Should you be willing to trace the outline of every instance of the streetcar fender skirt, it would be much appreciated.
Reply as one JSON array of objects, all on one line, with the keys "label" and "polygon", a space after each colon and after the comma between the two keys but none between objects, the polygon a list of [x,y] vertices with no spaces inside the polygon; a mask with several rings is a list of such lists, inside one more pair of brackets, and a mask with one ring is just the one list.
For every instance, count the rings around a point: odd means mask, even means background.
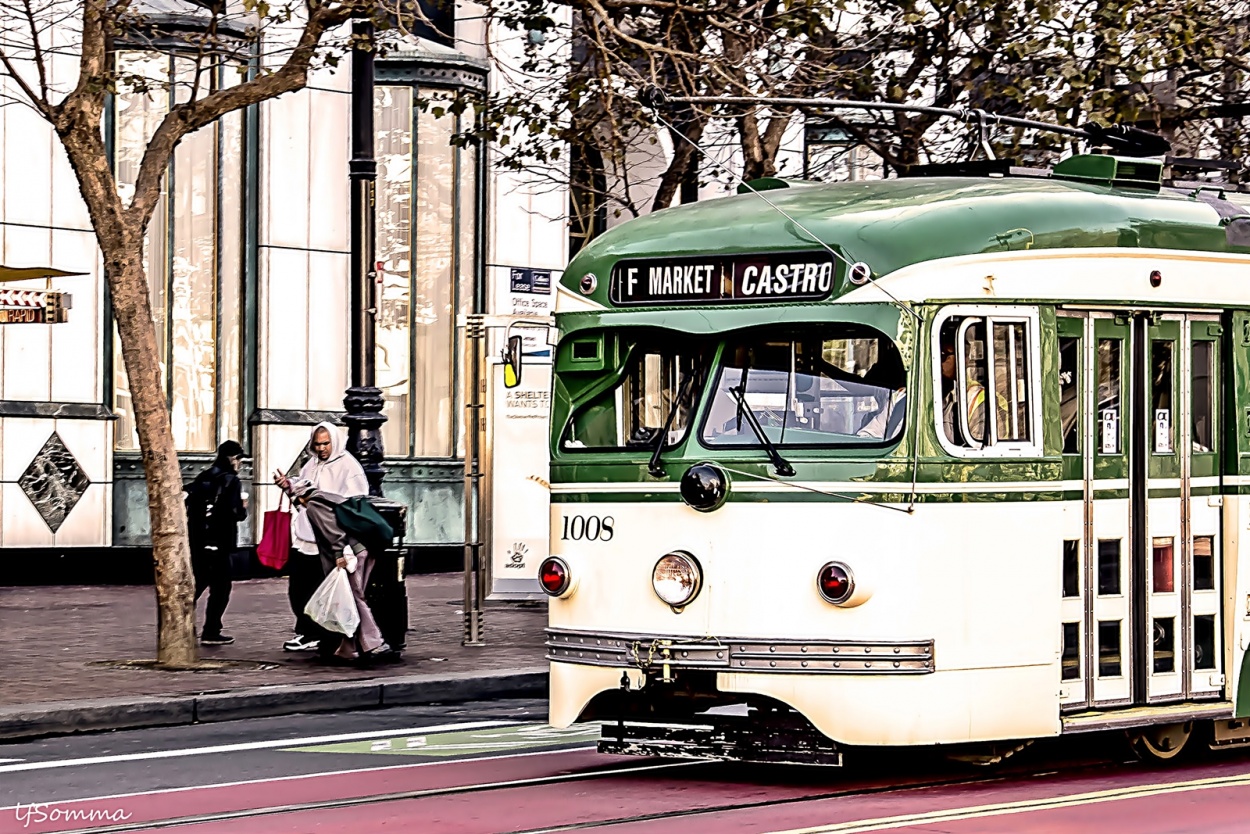
[{"label": "streetcar fender skirt", "polygon": [[1058,736],[1061,731],[1056,664],[1001,668],[940,671],[930,675],[905,677],[772,675],[753,673],[718,673],[716,686],[723,692],[765,695],[796,709],[822,733],[842,745],[918,745]]},{"label": "streetcar fender skirt", "polygon": [[645,675],[641,670],[601,667],[552,662],[550,666],[549,705],[548,723],[554,728],[565,728],[575,723],[592,699],[602,691],[620,689],[622,673],[628,673],[630,681],[630,690],[642,689],[646,682]]}]

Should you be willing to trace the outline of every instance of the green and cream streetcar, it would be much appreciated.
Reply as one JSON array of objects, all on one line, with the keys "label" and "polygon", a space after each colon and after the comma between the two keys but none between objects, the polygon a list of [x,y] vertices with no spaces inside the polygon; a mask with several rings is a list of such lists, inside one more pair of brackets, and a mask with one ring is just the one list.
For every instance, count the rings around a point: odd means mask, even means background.
[{"label": "green and cream streetcar", "polygon": [[552,553],[540,571],[549,600],[550,723],[603,720],[605,751],[836,763],[846,747],[939,744],[1011,749],[1013,741],[1123,727],[1149,755],[1167,759],[1194,737],[1229,745],[1250,741],[1250,573],[1239,547],[1250,509],[1250,213],[1211,187],[1162,187],[1159,161],[1084,154],[1029,176],[938,177],[830,184],[764,182],[761,191],[657,212],[603,234],[572,260],[559,287],[552,409]]}]

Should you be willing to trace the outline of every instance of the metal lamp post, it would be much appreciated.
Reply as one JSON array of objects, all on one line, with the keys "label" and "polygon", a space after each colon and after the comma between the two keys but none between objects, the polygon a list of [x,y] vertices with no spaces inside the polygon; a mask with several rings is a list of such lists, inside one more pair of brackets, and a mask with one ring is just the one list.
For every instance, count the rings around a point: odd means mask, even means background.
[{"label": "metal lamp post", "polygon": [[349,161],[351,242],[350,281],[351,384],[344,399],[348,432],[347,449],[361,464],[369,484],[372,505],[395,531],[391,549],[375,556],[377,561],[366,593],[387,643],[396,651],[405,647],[408,615],[402,542],[406,526],[406,506],[382,497],[384,448],[380,428],[387,418],[382,412],[384,401],[375,376],[376,327],[379,297],[377,282],[375,216],[376,165],[374,147],[374,76],[375,36],[373,20],[363,17],[352,21],[351,157]]},{"label": "metal lamp post", "polygon": [[355,19],[352,26],[351,155],[349,166],[351,212],[351,282],[350,287],[351,387],[347,389],[344,401],[348,431],[347,450],[360,461],[369,483],[371,496],[381,497],[384,473],[381,426],[387,419],[382,413],[383,404],[382,393],[376,386],[375,355],[377,304],[375,253],[375,207],[376,163],[374,155],[374,24],[370,19]]}]

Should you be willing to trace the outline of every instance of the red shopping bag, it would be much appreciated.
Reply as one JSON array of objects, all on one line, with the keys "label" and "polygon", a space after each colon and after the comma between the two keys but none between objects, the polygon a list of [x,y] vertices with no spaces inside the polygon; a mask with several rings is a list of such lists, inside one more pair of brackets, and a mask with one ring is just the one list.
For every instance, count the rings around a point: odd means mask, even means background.
[{"label": "red shopping bag", "polygon": [[264,512],[261,539],[256,549],[258,558],[262,565],[277,570],[283,568],[288,560],[291,543],[291,515],[289,510],[282,509],[282,497],[280,497],[278,510]]}]

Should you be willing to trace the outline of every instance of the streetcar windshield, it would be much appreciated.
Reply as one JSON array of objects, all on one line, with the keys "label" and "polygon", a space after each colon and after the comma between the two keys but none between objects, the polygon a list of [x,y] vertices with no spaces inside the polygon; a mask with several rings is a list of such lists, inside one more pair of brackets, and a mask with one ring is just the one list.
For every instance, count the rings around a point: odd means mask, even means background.
[{"label": "streetcar windshield", "polygon": [[645,449],[673,446],[684,439],[706,380],[713,345],[683,341],[677,333],[653,333],[621,345],[628,358],[617,384],[576,408],[561,440],[560,447],[566,450],[589,449]]},{"label": "streetcar windshield", "polygon": [[865,328],[841,325],[808,335],[754,335],[731,341],[727,346],[700,435],[706,446],[760,445],[760,439],[750,424],[752,416],[767,437],[778,447],[873,444],[893,440],[901,434],[905,409],[905,368],[896,346],[885,336]]}]

